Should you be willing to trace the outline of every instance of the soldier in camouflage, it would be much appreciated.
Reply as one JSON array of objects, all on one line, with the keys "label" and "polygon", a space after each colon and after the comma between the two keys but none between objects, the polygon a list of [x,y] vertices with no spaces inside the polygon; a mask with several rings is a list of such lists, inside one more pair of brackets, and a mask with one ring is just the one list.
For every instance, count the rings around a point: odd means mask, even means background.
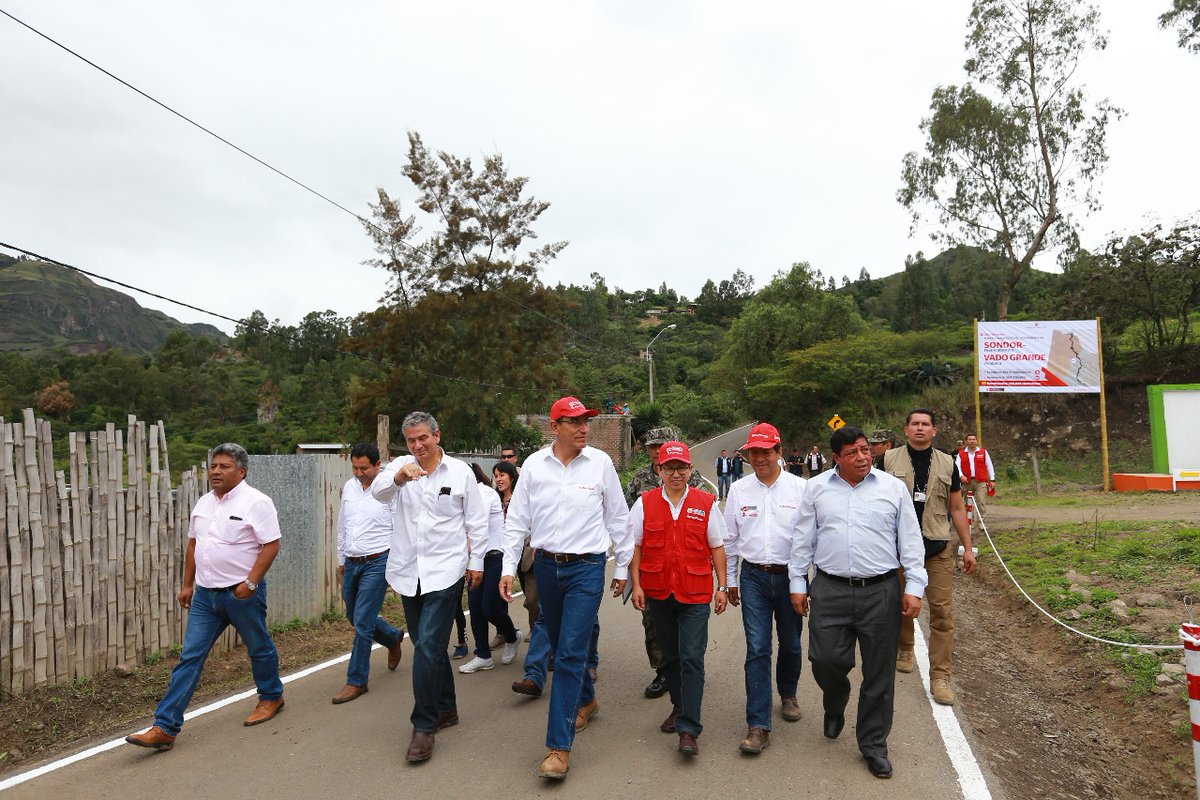
[{"label": "soldier in camouflage", "polygon": [[[643,445],[650,458],[650,465],[641,468],[629,481],[625,493],[627,504],[631,507],[644,492],[660,487],[662,482],[654,467],[660,446],[668,441],[680,441],[679,433],[671,427],[651,428],[645,435]],[[660,698],[666,691],[665,677],[662,672],[662,656],[654,626],[648,611],[642,611],[642,619],[645,636],[645,646],[651,668],[655,670],[655,677],[645,689],[643,694],[648,698]],[[688,485],[705,489],[699,470],[693,470]]]}]

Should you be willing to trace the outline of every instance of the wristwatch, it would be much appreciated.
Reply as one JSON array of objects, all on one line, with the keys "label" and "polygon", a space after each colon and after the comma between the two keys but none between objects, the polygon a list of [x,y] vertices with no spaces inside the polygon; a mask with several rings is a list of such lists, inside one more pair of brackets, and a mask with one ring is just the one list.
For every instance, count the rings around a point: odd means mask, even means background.
[{"label": "wristwatch", "polygon": [[257,591],[258,584],[254,582],[248,578],[243,581],[252,592]]},{"label": "wristwatch", "polygon": [[724,586],[718,586],[715,591],[722,592],[728,592],[728,587]]}]

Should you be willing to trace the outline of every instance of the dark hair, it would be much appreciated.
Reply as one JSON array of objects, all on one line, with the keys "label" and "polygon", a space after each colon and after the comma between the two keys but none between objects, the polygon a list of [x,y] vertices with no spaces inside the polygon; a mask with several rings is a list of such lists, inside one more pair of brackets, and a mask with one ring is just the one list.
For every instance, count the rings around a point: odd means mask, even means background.
[{"label": "dark hair", "polygon": [[481,467],[478,463],[472,462],[470,465],[471,469],[475,476],[478,483],[485,484],[490,488],[492,485],[492,481],[487,476]]},{"label": "dark hair", "polygon": [[936,426],[936,417],[933,411],[925,408],[917,408],[910,411],[906,417],[905,425],[907,426],[911,421],[914,414],[926,414],[930,419],[931,425]]},{"label": "dark hair", "polygon": [[502,473],[509,477],[511,486],[514,491],[518,480],[519,474],[516,466],[510,462],[506,461],[499,461],[493,466],[493,471],[497,471]]},{"label": "dark hair", "polygon": [[367,442],[360,442],[353,445],[350,454],[351,459],[366,457],[372,465],[378,464],[380,460],[380,452],[376,444]]},{"label": "dark hair", "polygon": [[855,443],[861,438],[865,439],[866,435],[862,429],[852,426],[847,425],[835,431],[830,438],[830,448],[832,453],[839,456],[844,446]]}]

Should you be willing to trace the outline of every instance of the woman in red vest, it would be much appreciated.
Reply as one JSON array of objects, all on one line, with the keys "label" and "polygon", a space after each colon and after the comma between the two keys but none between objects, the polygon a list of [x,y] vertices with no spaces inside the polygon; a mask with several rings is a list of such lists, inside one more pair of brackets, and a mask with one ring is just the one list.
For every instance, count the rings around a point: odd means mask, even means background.
[{"label": "woman in red vest", "polygon": [[697,756],[704,680],[704,659],[708,638],[709,604],[713,602],[718,615],[726,609],[728,591],[724,585],[717,586],[714,603],[714,571],[722,585],[726,561],[723,543],[727,529],[712,494],[687,485],[693,468],[688,446],[676,441],[663,444],[659,450],[658,469],[663,486],[641,494],[630,511],[627,523],[633,532],[635,545],[630,571],[633,604],[638,610],[649,609],[663,654],[663,671],[674,710],[659,727],[664,732],[678,732],[680,754]]}]

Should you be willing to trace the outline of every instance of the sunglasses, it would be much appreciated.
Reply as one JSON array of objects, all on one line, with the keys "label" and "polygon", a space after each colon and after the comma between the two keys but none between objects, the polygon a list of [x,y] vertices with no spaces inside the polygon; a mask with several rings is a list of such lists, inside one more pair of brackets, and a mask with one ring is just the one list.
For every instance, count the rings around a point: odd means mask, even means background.
[{"label": "sunglasses", "polygon": [[500,458],[505,459],[511,459],[516,458],[516,453],[502,453]]}]

